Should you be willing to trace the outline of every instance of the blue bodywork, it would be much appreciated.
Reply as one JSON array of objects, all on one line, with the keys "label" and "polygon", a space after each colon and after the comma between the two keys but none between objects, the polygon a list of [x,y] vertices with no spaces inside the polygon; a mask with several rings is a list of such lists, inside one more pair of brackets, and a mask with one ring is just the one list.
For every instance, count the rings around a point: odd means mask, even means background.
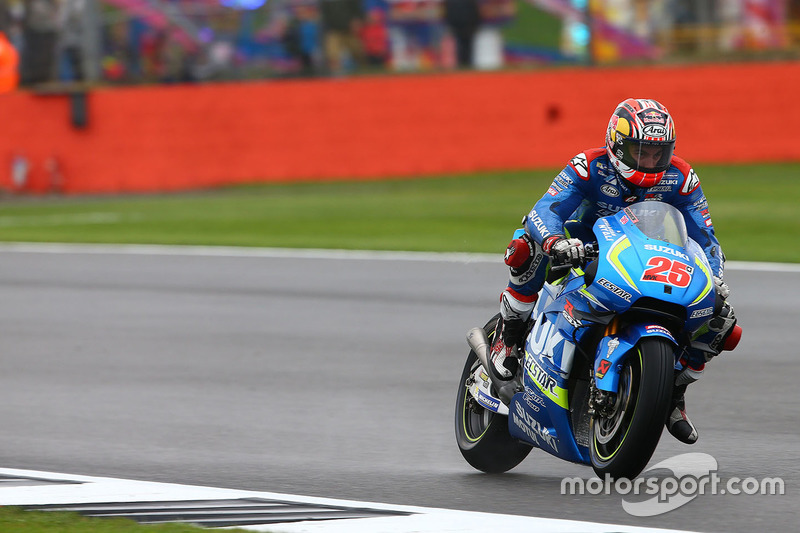
[{"label": "blue bodywork", "polygon": [[[629,311],[631,307],[654,302],[685,313],[683,332],[693,332],[704,324],[713,313],[716,295],[710,266],[701,247],[680,231],[683,221],[678,210],[660,202],[644,202],[597,221],[593,227],[599,251],[595,265],[587,265],[583,270],[574,268],[561,280],[544,286],[533,312],[535,323],[525,343],[524,392],[515,393],[509,406],[509,430],[513,436],[568,461],[590,464],[589,448],[576,440],[570,414],[569,382],[574,359],[588,352],[594,359],[594,384],[600,390],[617,392],[619,373],[628,354],[635,353],[637,343],[644,337],[663,337],[675,345],[676,365],[685,343],[654,317],[636,314],[640,321],[624,321],[624,329],[613,331],[605,329],[613,317]],[[647,217],[657,219],[665,214],[663,225],[669,230],[674,224],[678,228],[669,235],[663,235],[641,221]],[[599,328],[601,341],[597,342]]]}]

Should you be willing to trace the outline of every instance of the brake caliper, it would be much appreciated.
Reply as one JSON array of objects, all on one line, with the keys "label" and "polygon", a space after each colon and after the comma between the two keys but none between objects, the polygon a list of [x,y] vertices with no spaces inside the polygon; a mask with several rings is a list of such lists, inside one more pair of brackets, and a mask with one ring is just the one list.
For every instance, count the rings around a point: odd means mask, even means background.
[{"label": "brake caliper", "polygon": [[604,418],[608,418],[612,417],[615,411],[617,400],[617,395],[612,392],[600,390],[596,388],[593,379],[590,386],[589,413],[592,416],[597,415]]}]

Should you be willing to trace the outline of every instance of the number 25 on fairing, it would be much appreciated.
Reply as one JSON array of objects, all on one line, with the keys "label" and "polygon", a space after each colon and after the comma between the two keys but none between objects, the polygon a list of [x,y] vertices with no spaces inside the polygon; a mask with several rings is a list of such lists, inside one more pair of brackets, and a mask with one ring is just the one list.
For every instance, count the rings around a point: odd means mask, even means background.
[{"label": "number 25 on fairing", "polygon": [[648,267],[643,274],[641,280],[657,282],[668,284],[681,288],[685,288],[689,286],[692,278],[693,268],[685,263],[662,256],[653,256],[647,263]]}]

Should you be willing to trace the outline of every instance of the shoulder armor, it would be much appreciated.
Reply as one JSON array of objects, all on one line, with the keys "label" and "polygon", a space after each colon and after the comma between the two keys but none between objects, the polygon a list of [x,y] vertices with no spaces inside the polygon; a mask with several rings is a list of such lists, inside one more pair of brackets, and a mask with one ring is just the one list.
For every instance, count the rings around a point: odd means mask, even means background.
[{"label": "shoulder armor", "polygon": [[587,150],[578,154],[570,160],[569,165],[582,180],[589,180],[590,174],[590,165],[593,160],[605,154],[606,152],[605,148],[598,148]]},{"label": "shoulder armor", "polygon": [[685,196],[690,194],[696,190],[700,185],[699,178],[696,173],[686,161],[679,157],[673,156],[671,164],[676,168],[677,168],[683,177],[683,181],[680,190],[680,194]]}]

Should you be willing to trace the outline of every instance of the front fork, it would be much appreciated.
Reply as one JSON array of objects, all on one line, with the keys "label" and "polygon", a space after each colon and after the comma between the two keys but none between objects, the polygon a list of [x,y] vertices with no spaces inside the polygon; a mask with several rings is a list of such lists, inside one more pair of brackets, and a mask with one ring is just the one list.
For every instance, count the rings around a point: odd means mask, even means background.
[{"label": "front fork", "polygon": [[[596,385],[596,378],[598,370],[602,371],[602,375],[598,377],[603,377],[608,368],[602,360],[599,369],[592,367],[589,368],[590,377],[589,406],[589,415],[593,417],[598,416],[606,418],[610,418],[616,410],[618,401],[618,397],[615,392],[598,389]],[[609,323],[604,331],[603,338],[609,337],[618,333],[619,329],[619,317],[614,317]]]},{"label": "front fork", "polygon": [[590,381],[589,412],[591,416],[611,417],[617,411],[619,400],[617,392],[622,364],[627,353],[635,348],[638,342],[645,337],[660,337],[668,339],[676,348],[680,345],[670,331],[662,325],[654,323],[633,324],[628,326],[623,330],[621,326],[619,317],[614,317],[607,325],[595,355],[594,366],[591,372]]}]

